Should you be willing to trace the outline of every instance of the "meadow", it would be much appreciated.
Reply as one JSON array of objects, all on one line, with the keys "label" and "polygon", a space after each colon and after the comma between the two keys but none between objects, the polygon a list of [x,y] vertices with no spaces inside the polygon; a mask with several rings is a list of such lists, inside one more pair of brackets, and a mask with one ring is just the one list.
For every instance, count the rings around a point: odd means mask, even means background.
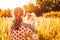
[{"label": "meadow", "polygon": [[[36,24],[36,29],[38,32],[37,34],[40,39],[40,40],[60,40],[60,16],[59,15],[60,12],[49,12],[40,17],[36,17],[36,22],[38,23]],[[12,22],[12,18],[8,18],[8,17],[0,17],[0,40],[10,40],[10,24]],[[55,14],[57,14],[57,16]],[[52,16],[51,15],[52,15]],[[51,16],[51,17],[50,16]],[[55,17],[56,16],[56,17]]]}]

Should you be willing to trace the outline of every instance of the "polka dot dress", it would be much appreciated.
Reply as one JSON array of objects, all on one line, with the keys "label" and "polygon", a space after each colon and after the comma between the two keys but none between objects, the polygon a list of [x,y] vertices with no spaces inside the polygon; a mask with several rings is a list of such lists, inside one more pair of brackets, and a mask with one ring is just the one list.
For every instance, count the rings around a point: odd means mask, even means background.
[{"label": "polka dot dress", "polygon": [[23,22],[19,27],[19,29],[17,30],[12,29],[12,26],[11,29],[11,34],[10,32],[11,36],[10,35],[11,39],[12,40],[32,40],[32,38],[30,36],[32,35],[33,31],[26,26],[24,26]]}]

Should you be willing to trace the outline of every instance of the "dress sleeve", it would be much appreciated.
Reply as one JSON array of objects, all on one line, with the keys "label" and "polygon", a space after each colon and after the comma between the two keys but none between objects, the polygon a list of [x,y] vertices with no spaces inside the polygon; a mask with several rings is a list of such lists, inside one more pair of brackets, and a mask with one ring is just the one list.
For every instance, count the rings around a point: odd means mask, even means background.
[{"label": "dress sleeve", "polygon": [[37,33],[37,29],[36,31],[34,25],[29,24],[25,23],[22,23],[20,24],[27,27],[35,33]]}]

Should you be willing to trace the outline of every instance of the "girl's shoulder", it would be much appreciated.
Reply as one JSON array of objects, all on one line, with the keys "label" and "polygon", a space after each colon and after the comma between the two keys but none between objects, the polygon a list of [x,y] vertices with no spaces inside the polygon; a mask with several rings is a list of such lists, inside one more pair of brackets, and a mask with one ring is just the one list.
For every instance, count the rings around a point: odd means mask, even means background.
[{"label": "girl's shoulder", "polygon": [[19,25],[30,27],[34,27],[34,26],[28,23],[23,22]]},{"label": "girl's shoulder", "polygon": [[35,30],[35,26],[27,23],[22,22],[20,25],[20,26],[24,26],[28,28],[34,32],[38,32]]}]

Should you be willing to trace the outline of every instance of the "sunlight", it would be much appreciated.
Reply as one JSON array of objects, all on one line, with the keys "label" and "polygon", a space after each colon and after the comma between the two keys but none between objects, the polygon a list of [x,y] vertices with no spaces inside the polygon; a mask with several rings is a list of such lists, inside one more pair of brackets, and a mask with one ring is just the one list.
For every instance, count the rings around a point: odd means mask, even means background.
[{"label": "sunlight", "polygon": [[26,5],[30,2],[31,2],[35,4],[36,3],[35,0],[0,0],[0,8],[4,9],[11,8],[9,9],[14,9],[16,7],[23,7],[21,6]]},{"label": "sunlight", "polygon": [[34,3],[32,4],[36,5],[36,1],[34,0],[0,0],[0,8],[4,10],[4,9],[8,9],[8,8],[12,10],[12,17],[14,18],[13,10],[17,7],[19,7],[23,8],[23,6],[29,4],[30,3]]}]

